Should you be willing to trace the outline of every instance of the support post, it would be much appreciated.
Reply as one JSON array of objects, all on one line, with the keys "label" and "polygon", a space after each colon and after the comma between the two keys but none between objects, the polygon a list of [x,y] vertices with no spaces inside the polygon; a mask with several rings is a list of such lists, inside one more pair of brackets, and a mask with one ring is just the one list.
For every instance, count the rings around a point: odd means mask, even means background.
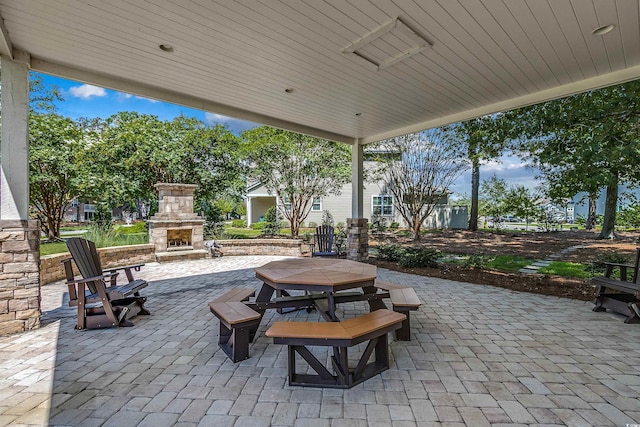
[{"label": "support post", "polygon": [[245,215],[246,219],[246,228],[250,228],[252,221],[252,197],[248,195],[246,203],[246,211]]},{"label": "support post", "polygon": [[357,140],[352,147],[352,218],[347,219],[347,226],[348,230],[347,241],[347,259],[357,261],[364,261],[368,260],[368,220],[364,218],[363,199],[363,190],[364,186],[363,177],[363,168],[364,164],[363,157],[363,146],[360,144],[361,140]]},{"label": "support post", "polygon": [[2,66],[1,80],[2,86],[1,102],[2,108],[2,124],[0,148],[1,164],[0,162],[1,176],[0,218],[4,220],[28,220],[29,188],[28,135],[29,101],[28,72],[28,55],[23,53],[23,61],[15,61],[6,56],[1,56]]},{"label": "support post", "polygon": [[28,220],[29,191],[28,136],[29,94],[28,80],[29,56],[26,52],[14,51],[15,61],[7,56],[2,56],[2,73],[1,77],[2,89],[1,103],[2,107],[2,124],[0,148],[1,153],[0,168],[1,193],[0,204],[0,270],[2,274],[0,280],[0,335],[30,330],[39,326],[41,310],[40,300],[39,257],[40,229],[38,220]]}]

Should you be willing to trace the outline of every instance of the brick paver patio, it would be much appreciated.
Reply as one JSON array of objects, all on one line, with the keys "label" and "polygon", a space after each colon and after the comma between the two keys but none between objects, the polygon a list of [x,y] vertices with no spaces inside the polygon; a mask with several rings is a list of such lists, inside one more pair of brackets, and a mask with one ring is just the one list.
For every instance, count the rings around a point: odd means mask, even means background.
[{"label": "brick paver patio", "polygon": [[[233,364],[217,346],[218,323],[205,303],[234,286],[260,285],[252,268],[280,258],[248,256],[148,265],[137,276],[152,281],[144,291],[152,316],[134,318],[134,328],[74,331],[75,310],[66,306],[65,285],[61,282],[43,287],[44,326],[36,331],[0,338],[0,425],[163,426],[316,426],[593,425],[623,426],[640,422],[640,325],[625,325],[617,315],[591,312],[591,304],[567,299],[512,292],[508,290],[379,270],[380,279],[412,285],[424,303],[419,311],[412,313],[412,342],[391,341],[392,365],[387,372],[349,390],[288,387],[286,381],[287,350],[265,338],[264,332],[272,320],[318,319],[318,313],[301,311],[281,315],[268,311],[248,360]],[[366,312],[365,303],[340,305],[337,314],[343,318]]]}]

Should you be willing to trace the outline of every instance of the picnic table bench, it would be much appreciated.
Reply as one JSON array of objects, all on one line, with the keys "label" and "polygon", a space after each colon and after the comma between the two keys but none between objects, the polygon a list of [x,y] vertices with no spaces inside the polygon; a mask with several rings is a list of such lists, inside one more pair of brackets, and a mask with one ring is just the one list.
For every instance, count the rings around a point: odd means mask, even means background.
[{"label": "picnic table bench", "polygon": [[[598,312],[606,311],[608,309],[622,314],[626,316],[625,323],[640,323],[640,284],[639,275],[640,249],[638,247],[634,265],[615,263],[605,263],[605,272],[603,277],[594,277],[591,282],[597,286],[593,311]],[[620,272],[620,278],[618,279],[611,277],[617,268]],[[632,280],[628,281],[629,277],[629,273],[632,273]]]},{"label": "picnic table bench", "polygon": [[[266,336],[274,338],[274,344],[283,344],[288,346],[288,367],[289,385],[337,388],[350,388],[389,368],[388,340],[387,333],[400,327],[406,316],[387,309],[381,309],[357,317],[338,322],[276,322],[266,331]],[[334,348],[331,362],[333,374],[306,346],[329,346]],[[366,348],[354,368],[349,368],[347,349],[352,346],[368,341]],[[296,353],[302,357],[316,374],[304,374],[296,372]],[[369,363],[369,359],[375,351],[374,360]]]},{"label": "picnic table bench", "polygon": [[406,341],[410,341],[410,311],[417,311],[421,305],[421,302],[413,288],[403,285],[384,281],[376,280],[375,285],[376,288],[384,292],[380,295],[384,298],[390,298],[392,305],[394,311],[404,314],[406,318],[403,322],[401,327],[395,331],[397,340]]},{"label": "picnic table bench", "polygon": [[219,320],[220,325],[219,334],[219,346],[229,357],[234,363],[249,358],[249,344],[253,338],[253,333],[260,321],[261,317],[261,313],[255,311],[245,304],[244,301],[255,295],[255,289],[251,288],[234,288],[210,302],[209,305],[210,310]]}]

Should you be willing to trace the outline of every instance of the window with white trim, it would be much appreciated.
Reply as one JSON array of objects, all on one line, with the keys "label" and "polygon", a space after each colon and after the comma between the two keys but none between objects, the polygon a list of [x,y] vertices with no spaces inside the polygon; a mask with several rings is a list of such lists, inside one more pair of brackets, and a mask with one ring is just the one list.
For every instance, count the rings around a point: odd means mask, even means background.
[{"label": "window with white trim", "polygon": [[317,212],[322,211],[322,209],[321,198],[319,197],[313,199],[313,202],[311,211]]},{"label": "window with white trim", "polygon": [[373,196],[372,201],[372,214],[376,215],[387,216],[393,216],[393,196],[385,195],[380,195],[378,196]]}]

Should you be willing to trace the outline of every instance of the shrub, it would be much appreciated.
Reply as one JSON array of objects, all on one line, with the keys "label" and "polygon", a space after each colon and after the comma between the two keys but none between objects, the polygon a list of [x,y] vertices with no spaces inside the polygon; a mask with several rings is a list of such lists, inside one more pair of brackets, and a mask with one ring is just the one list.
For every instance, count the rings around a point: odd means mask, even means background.
[{"label": "shrub", "polygon": [[256,223],[252,223],[250,226],[251,229],[254,230],[261,230],[264,228],[265,224],[265,222],[258,222]]},{"label": "shrub", "polygon": [[232,224],[231,222],[233,228],[246,228],[246,221],[241,219],[235,219],[237,220],[232,220]]},{"label": "shrub", "polygon": [[[605,271],[605,263],[620,264],[627,264],[628,262],[627,257],[621,254],[614,251],[607,251],[601,253],[597,255],[591,265],[585,267],[585,271],[589,272],[593,276],[599,275],[603,275]],[[613,269],[611,277],[618,279],[620,278],[620,270],[617,268]]]},{"label": "shrub", "polygon": [[311,220],[308,224],[308,227],[311,228],[315,228],[319,225],[316,222],[312,221]]},{"label": "shrub", "polygon": [[378,253],[381,258],[388,261],[394,262],[398,262],[404,252],[404,250],[401,245],[393,244],[383,244],[378,247]]},{"label": "shrub", "polygon": [[334,224],[334,220],[332,215],[328,210],[324,210],[322,216],[322,225],[326,225],[333,226]]},{"label": "shrub", "polygon": [[281,226],[280,225],[279,215],[275,206],[271,206],[266,212],[264,216],[264,225],[262,229],[262,234],[266,236],[270,236],[279,235]]},{"label": "shrub", "polygon": [[389,228],[389,229],[393,230],[397,230],[399,228],[400,224],[398,222],[394,221],[390,223]]},{"label": "shrub", "polygon": [[371,217],[371,222],[370,220],[369,228],[373,234],[383,233],[387,228],[386,222],[386,218],[382,216],[377,214],[373,214]]},{"label": "shrub", "polygon": [[428,248],[423,248],[419,247],[415,248],[411,247],[404,250],[399,260],[399,266],[410,268],[423,267],[438,267],[437,261],[440,255],[440,252],[436,250]]}]

